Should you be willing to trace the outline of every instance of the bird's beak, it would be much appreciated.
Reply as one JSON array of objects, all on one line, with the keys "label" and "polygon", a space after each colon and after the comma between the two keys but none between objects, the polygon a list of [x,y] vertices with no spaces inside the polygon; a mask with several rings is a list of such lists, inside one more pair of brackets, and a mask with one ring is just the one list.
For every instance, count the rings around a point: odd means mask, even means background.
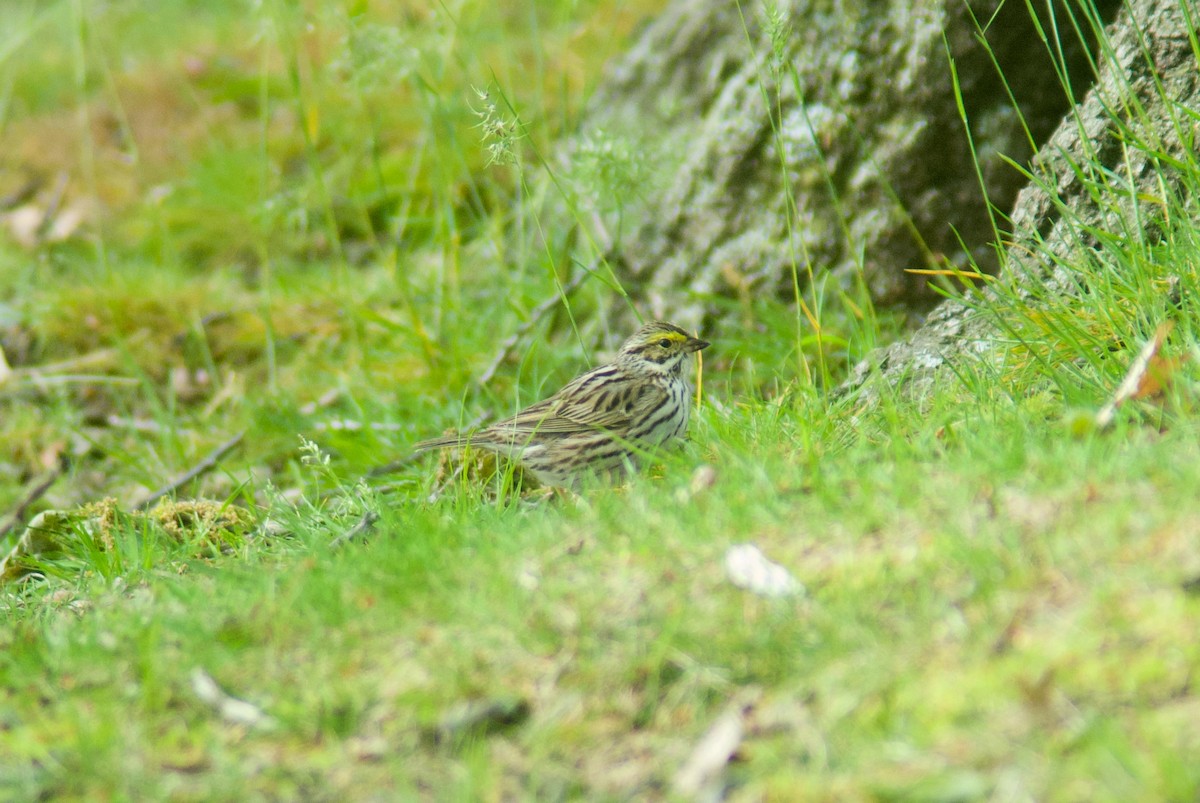
[{"label": "bird's beak", "polygon": [[700,351],[711,345],[709,342],[693,337],[689,337],[684,346],[685,353],[691,353]]}]

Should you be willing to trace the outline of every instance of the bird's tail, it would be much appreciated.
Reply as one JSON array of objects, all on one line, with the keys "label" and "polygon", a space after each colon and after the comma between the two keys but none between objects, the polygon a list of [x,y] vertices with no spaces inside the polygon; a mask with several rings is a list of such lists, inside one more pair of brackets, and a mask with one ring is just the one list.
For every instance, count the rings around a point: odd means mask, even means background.
[{"label": "bird's tail", "polygon": [[467,443],[467,439],[459,435],[455,434],[420,441],[413,445],[412,449],[415,454],[437,449],[462,446]]}]

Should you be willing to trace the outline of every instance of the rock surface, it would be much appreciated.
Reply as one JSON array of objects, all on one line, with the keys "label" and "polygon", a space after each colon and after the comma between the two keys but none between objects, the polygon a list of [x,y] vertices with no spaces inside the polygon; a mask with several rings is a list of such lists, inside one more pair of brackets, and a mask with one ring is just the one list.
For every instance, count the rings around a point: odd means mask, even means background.
[{"label": "rock surface", "polygon": [[[1146,229],[1157,217],[1162,205],[1154,199],[1179,191],[1182,175],[1156,153],[1179,158],[1200,133],[1196,117],[1183,110],[1200,108],[1200,74],[1182,6],[1175,0],[1133,0],[1108,30],[1111,49],[1100,66],[1099,78],[1075,110],[1059,125],[1034,159],[1038,179],[1021,190],[1011,216],[1011,244],[1005,251],[1004,277],[1011,292],[1032,306],[1044,297],[1081,292],[1083,281],[1063,268],[1084,251],[1100,246],[1093,231],[1126,232],[1153,240],[1155,233]],[[934,382],[953,376],[948,365],[968,354],[987,354],[996,338],[993,319],[975,310],[989,295],[983,291],[964,303],[947,302],[938,307],[912,337],[887,347],[860,364],[843,391],[859,389],[873,376],[908,394],[920,395]]]},{"label": "rock surface", "polygon": [[[910,268],[980,265],[995,270],[994,231],[980,185],[981,177],[996,208],[1008,209],[1025,180],[999,154],[1024,162],[1056,126],[1071,105],[1024,4],[985,1],[968,4],[938,0],[870,0],[857,4],[832,4],[818,0],[783,0],[776,6],[727,0],[677,0],[646,28],[633,49],[617,62],[594,100],[581,142],[604,132],[646,146],[652,175],[618,207],[597,212],[622,283],[648,310],[694,326],[706,315],[705,296],[768,292],[789,300],[811,280],[835,279],[844,289],[864,280],[875,303],[928,308],[934,299],[926,278],[905,273]],[[1089,86],[1088,43],[1070,37],[1070,25],[1058,25],[1069,75],[1085,77],[1077,95]],[[952,58],[980,165],[978,175],[960,115],[947,50]],[[992,58],[1002,70],[1030,130],[1027,137]],[[979,42],[976,21],[987,28],[987,48]],[[1103,0],[1109,13],[1118,4]]]}]

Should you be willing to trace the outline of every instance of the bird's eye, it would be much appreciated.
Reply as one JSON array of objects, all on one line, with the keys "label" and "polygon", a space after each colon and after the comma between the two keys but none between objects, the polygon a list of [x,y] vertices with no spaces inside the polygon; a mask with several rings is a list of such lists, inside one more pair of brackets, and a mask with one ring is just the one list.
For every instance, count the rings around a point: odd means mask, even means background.
[{"label": "bird's eye", "polygon": [[664,349],[669,349],[671,345],[671,341],[666,338],[662,338],[658,343],[659,346]]}]

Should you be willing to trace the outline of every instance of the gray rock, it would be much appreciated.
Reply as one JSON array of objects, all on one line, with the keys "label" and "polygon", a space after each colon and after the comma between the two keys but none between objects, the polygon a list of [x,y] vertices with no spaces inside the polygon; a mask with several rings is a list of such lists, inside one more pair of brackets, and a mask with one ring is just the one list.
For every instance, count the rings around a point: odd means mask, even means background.
[{"label": "gray rock", "polygon": [[[1100,245],[1094,231],[1127,232],[1152,240],[1160,204],[1149,199],[1178,191],[1184,175],[1156,153],[1181,158],[1198,131],[1196,119],[1180,110],[1200,108],[1200,74],[1187,32],[1186,18],[1178,0],[1133,0],[1109,28],[1110,54],[1102,63],[1098,80],[1077,107],[1061,123],[1034,159],[1038,179],[1021,190],[1011,216],[1011,244],[1005,251],[1003,277],[1010,293],[1032,307],[1046,299],[1084,291],[1084,282],[1061,267]],[[991,290],[974,293],[963,302],[944,302],[912,337],[880,350],[858,366],[842,390],[847,393],[866,387],[868,397],[876,392],[871,377],[905,394],[921,396],[935,381],[953,381],[955,364],[966,360],[990,359],[999,336],[994,319],[980,311],[994,294]],[[1124,181],[1124,191],[1096,194],[1095,188]]]},{"label": "gray rock", "polygon": [[[755,2],[677,0],[646,28],[632,50],[615,64],[592,104],[581,142],[601,131],[644,144],[649,176],[614,208],[596,210],[623,285],[651,312],[687,324],[701,323],[713,294],[770,293],[789,300],[813,278],[849,288],[864,280],[875,303],[930,307],[929,279],[904,273],[906,268],[995,266],[994,231],[957,107],[947,52],[952,53],[987,191],[996,207],[1007,210],[1024,180],[999,154],[1024,162],[1033,152],[965,3],[936,0],[869,0],[855,4],[800,0],[779,3],[777,15]],[[1043,141],[1070,106],[1024,4],[989,1],[972,4],[1014,94],[1035,142]],[[1086,48],[1060,24],[1071,75],[1088,75]]]}]

